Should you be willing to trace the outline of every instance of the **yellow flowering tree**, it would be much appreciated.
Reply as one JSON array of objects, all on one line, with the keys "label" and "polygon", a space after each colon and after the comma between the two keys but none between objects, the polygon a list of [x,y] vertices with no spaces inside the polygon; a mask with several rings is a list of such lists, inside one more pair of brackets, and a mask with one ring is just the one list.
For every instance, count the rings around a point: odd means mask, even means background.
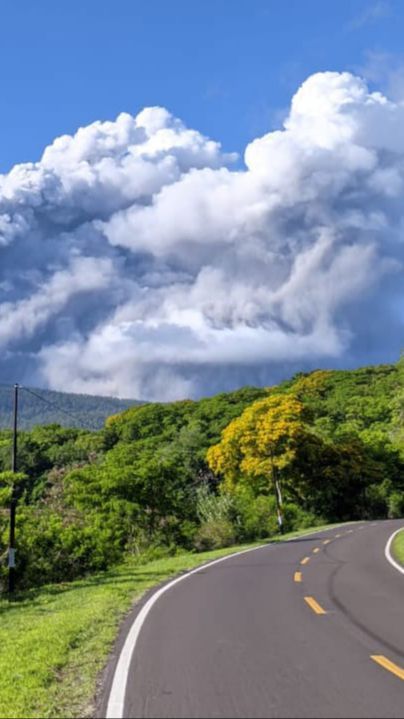
[{"label": "yellow flowering tree", "polygon": [[230,491],[241,478],[248,478],[257,491],[268,490],[268,483],[277,481],[277,477],[290,478],[292,468],[296,466],[299,454],[307,454],[307,447],[317,443],[317,439],[310,431],[305,419],[305,407],[293,394],[271,394],[268,398],[255,402],[244,411],[242,415],[231,422],[222,433],[221,441],[208,450],[207,459],[210,468],[217,474],[223,476],[225,488]]}]

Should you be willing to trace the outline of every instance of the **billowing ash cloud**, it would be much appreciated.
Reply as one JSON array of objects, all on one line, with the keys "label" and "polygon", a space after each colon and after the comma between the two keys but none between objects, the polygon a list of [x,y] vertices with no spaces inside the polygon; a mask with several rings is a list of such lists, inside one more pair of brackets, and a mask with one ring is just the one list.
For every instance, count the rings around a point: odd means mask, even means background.
[{"label": "billowing ash cloud", "polygon": [[267,383],[298,368],[347,365],[396,357],[402,344],[404,317],[404,104],[393,103],[378,93],[370,93],[364,81],[347,73],[320,73],[309,78],[296,93],[283,129],[258,138],[246,148],[244,169],[237,169],[234,156],[223,154],[220,145],[189,129],[162,108],[147,108],[134,118],[124,113],[114,122],[98,122],[53,142],[38,163],[20,165],[0,177],[0,338],[2,381],[21,380],[64,390],[159,399],[195,396],[247,383]]}]

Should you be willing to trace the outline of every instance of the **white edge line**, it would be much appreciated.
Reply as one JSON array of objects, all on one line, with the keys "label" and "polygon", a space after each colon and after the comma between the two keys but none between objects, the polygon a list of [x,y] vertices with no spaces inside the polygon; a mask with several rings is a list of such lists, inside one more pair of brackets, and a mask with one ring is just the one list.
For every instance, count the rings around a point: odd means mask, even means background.
[{"label": "white edge line", "polygon": [[397,570],[404,575],[404,569],[393,557],[391,553],[391,547],[394,540],[397,535],[402,531],[404,531],[404,527],[401,527],[392,534],[389,539],[386,545],[385,550],[385,555],[388,562]]},{"label": "white edge line", "polygon": [[[159,598],[177,584],[187,578],[197,573],[226,560],[254,551],[276,545],[264,544],[233,553],[204,564],[178,577],[162,587],[153,594],[142,608],[132,625],[120,654],[119,659],[114,674],[107,707],[106,719],[123,719],[127,683],[130,667],[140,632],[145,621],[152,608]],[[321,529],[301,536],[311,536],[328,530]],[[299,537],[291,537],[287,542],[291,541]]]}]

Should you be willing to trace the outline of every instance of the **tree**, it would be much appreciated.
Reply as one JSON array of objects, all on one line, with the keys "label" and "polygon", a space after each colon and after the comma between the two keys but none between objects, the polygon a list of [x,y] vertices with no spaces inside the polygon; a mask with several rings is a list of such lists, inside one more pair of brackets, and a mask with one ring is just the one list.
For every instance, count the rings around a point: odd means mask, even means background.
[{"label": "tree", "polygon": [[9,471],[0,472],[0,507],[8,506],[9,503],[13,494],[15,498],[20,499],[26,488],[27,477],[23,472],[16,473]]},{"label": "tree", "polygon": [[212,470],[224,477],[226,489],[230,490],[244,476],[255,486],[256,493],[268,491],[270,481],[275,482],[279,472],[284,479],[291,479],[296,461],[303,446],[310,442],[318,444],[319,440],[311,434],[305,420],[305,409],[302,403],[290,394],[273,394],[267,398],[254,403],[244,411],[240,417],[232,421],[223,432],[221,442],[208,450],[207,460]]}]

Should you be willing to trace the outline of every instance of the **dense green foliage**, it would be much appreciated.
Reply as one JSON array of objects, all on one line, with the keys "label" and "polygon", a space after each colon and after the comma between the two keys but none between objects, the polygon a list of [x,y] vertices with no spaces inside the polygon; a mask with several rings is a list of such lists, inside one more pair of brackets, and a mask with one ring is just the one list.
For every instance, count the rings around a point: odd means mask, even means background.
[{"label": "dense green foliage", "polygon": [[[21,587],[53,581],[63,581],[113,565],[127,552],[141,561],[165,553],[175,553],[178,547],[200,551],[269,536],[277,531],[274,483],[276,478],[282,488],[285,529],[291,530],[320,522],[404,515],[404,359],[400,363],[345,372],[336,371],[301,374],[273,389],[248,388],[202,400],[137,406],[109,418],[102,430],[96,432],[53,425],[22,432],[19,439],[17,491],[18,580]],[[3,430],[0,436],[0,555],[6,551],[7,507],[10,497],[10,432]]]},{"label": "dense green foliage", "polygon": [[[20,391],[20,416],[19,420],[21,428],[28,429],[36,425],[59,424],[66,427],[88,427],[94,429],[101,429],[107,417],[114,413],[119,412],[139,403],[134,400],[66,393],[46,390],[34,390],[39,397],[31,394],[26,390]],[[13,391],[10,386],[0,385],[0,428],[8,428],[11,424],[13,409]]]}]

